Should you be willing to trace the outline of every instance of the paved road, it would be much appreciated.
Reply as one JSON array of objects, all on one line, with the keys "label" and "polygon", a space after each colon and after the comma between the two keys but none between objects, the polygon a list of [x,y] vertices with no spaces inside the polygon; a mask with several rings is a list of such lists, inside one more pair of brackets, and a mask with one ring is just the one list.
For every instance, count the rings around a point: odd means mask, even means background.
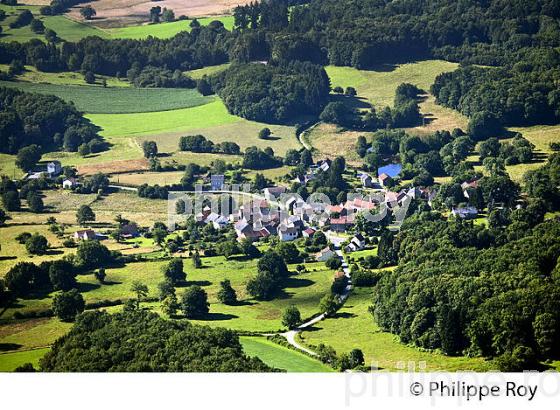
[{"label": "paved road", "polygon": [[[297,349],[313,356],[317,356],[317,354],[296,342],[296,335],[302,331],[325,319],[326,317],[325,313],[321,313],[310,320],[297,327],[297,328],[281,334],[281,335],[285,337],[290,344]],[[344,274],[349,279],[348,284],[340,296],[340,300],[342,304],[347,300],[352,288],[350,270],[342,252],[340,243],[345,239],[331,235],[327,235],[331,241],[335,244],[335,252],[341,261]]]},{"label": "paved road", "polygon": [[318,125],[320,123],[315,123],[301,132],[299,134],[297,137],[301,145],[303,145],[306,150],[312,151],[313,149],[313,147],[308,144],[305,140],[305,134],[310,131]]}]

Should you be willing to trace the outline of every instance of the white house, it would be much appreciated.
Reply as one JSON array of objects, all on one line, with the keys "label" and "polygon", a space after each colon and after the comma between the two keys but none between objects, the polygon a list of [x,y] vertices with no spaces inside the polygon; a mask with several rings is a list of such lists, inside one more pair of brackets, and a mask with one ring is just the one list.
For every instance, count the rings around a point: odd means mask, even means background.
[{"label": "white house", "polygon": [[326,247],[323,249],[315,255],[315,259],[320,262],[324,262],[335,256],[337,254],[328,247]]},{"label": "white house", "polygon": [[74,239],[79,240],[93,240],[97,238],[97,237],[96,233],[92,230],[88,229],[89,230],[80,230],[74,233]]},{"label": "white house", "polygon": [[50,177],[51,177],[59,175],[62,171],[62,167],[60,162],[58,161],[52,161],[47,164],[47,171]]},{"label": "white house", "polygon": [[70,189],[74,188],[77,184],[77,182],[75,178],[67,178],[69,179],[64,179],[62,185],[64,190],[65,189]]},{"label": "white house", "polygon": [[288,226],[282,225],[278,230],[278,235],[280,240],[283,241],[291,241],[296,240],[299,234],[299,230],[297,227],[293,226]]},{"label": "white house", "polygon": [[344,249],[348,252],[352,252],[356,251],[361,250],[365,247],[365,238],[360,234],[356,234],[350,241],[348,245]]},{"label": "white house", "polygon": [[477,217],[478,215],[478,211],[475,207],[469,206],[465,207],[453,208],[451,214],[457,218],[466,219],[472,219]]}]

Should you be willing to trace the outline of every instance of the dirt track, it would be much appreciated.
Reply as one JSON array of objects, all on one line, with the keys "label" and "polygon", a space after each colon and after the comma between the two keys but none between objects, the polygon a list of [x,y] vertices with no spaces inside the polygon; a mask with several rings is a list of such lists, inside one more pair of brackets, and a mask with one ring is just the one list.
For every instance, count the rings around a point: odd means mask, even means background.
[{"label": "dirt track", "polygon": [[68,14],[73,18],[80,20],[82,19],[79,13],[80,7],[89,4],[96,10],[97,14],[93,24],[104,27],[119,26],[148,21],[149,9],[154,6],[166,7],[173,10],[176,16],[185,15],[189,17],[195,16],[195,17],[225,14],[237,5],[249,3],[252,0],[167,0],[156,2],[141,0],[98,0],[87,3],[84,3],[72,9]]}]

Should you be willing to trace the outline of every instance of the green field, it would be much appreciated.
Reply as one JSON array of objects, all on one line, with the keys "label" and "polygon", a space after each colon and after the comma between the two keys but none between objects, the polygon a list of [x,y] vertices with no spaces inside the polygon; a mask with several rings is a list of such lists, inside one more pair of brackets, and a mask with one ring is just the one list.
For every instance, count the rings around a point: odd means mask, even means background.
[{"label": "green field", "polygon": [[9,372],[13,371],[18,367],[22,365],[27,363],[31,363],[37,370],[39,361],[49,350],[49,348],[41,348],[39,349],[30,350],[18,352],[0,353],[0,372]]},{"label": "green field", "polygon": [[[325,68],[331,80],[332,87],[340,86],[344,88],[351,86],[356,89],[360,107],[365,108],[371,105],[378,109],[388,106],[393,106],[396,88],[401,84],[406,82],[414,84],[427,92],[438,74],[455,70],[459,65],[440,60],[427,60],[394,66],[390,65],[382,66],[373,70],[360,70],[350,67],[327,66]],[[316,157],[344,155],[350,164],[358,166],[363,162],[357,155],[355,151],[356,140],[360,135],[371,136],[371,133],[360,131],[351,131],[343,130],[331,124],[321,124],[309,132],[307,140],[316,150]],[[428,134],[440,130],[452,130],[456,128],[466,129],[468,119],[456,111],[436,104],[434,97],[428,94],[419,103],[420,109],[425,118],[425,125],[406,129],[407,132],[414,134]],[[357,101],[351,98],[343,97],[342,101],[347,101],[349,105],[356,107]]]},{"label": "green field", "polygon": [[288,372],[333,372],[332,368],[314,359],[283,346],[281,346],[263,337],[241,337],[240,341],[247,356],[255,356],[259,358],[268,365],[275,368],[285,370]]},{"label": "green field", "polygon": [[194,89],[137,88],[129,87],[110,87],[106,88],[86,86],[54,84],[39,84],[27,82],[0,81],[0,86],[17,88],[27,92],[56,95],[68,102],[72,101],[80,111],[94,114],[112,114],[158,112],[181,109],[203,105],[212,101],[213,97],[204,97]]},{"label": "green field", "polygon": [[[103,80],[105,80],[108,87],[131,87],[131,84],[125,80],[123,80],[113,77],[98,75],[96,75],[96,80],[94,84],[89,84],[85,82],[84,75],[78,72],[43,72],[38,70],[32,66],[25,66],[25,71],[21,74],[15,77],[16,80],[31,83],[58,84],[59,85],[77,85],[91,87],[103,87]],[[10,66],[7,64],[0,64],[0,70],[7,71]]]},{"label": "green field", "polygon": [[185,73],[189,76],[194,79],[199,79],[206,75],[209,76],[218,73],[227,69],[230,65],[230,63],[225,63],[227,64],[223,64],[214,66],[209,66],[199,69],[187,71]]},{"label": "green field", "polygon": [[[177,21],[168,23],[150,24],[109,29],[104,30],[111,38],[130,39],[143,39],[151,36],[164,39],[166,38],[170,38],[182,31],[191,31],[190,25],[193,20],[185,20],[183,21]],[[206,17],[197,19],[200,24],[204,26],[208,25],[213,21],[221,21],[224,25],[226,29],[231,31],[233,28],[234,20],[233,16],[222,16],[218,17]]]},{"label": "green field", "polygon": [[234,123],[242,120],[228,113],[226,107],[221,101],[216,99],[212,102],[204,105],[191,108],[185,108],[176,110],[144,113],[120,114],[91,114],[87,116],[93,123],[100,126],[104,130],[100,133],[104,136],[117,136],[121,137],[132,136],[144,136],[169,132],[178,132],[198,128]]},{"label": "green field", "polygon": [[29,26],[13,29],[9,28],[9,23],[13,21],[20,12],[25,9],[29,9],[33,14],[35,18],[42,20],[46,28],[54,30],[60,38],[69,41],[78,41],[83,38],[89,36],[98,36],[104,38],[110,37],[107,33],[90,25],[76,21],[61,15],[55,16],[41,16],[39,12],[40,6],[25,6],[19,5],[15,7],[3,5],[0,5],[0,10],[6,10],[7,18],[0,23],[4,31],[0,36],[0,41],[11,42],[9,41],[25,42],[35,38],[44,39],[44,35],[32,32]]},{"label": "green field", "polygon": [[428,91],[436,76],[444,72],[454,71],[458,66],[458,64],[439,60],[428,60],[394,66],[386,65],[374,70],[360,70],[349,67],[343,67],[329,66],[325,67],[326,71],[330,78],[332,87],[340,86],[344,88],[351,86],[356,88],[359,97],[367,100],[378,108],[389,106],[393,106],[393,102],[397,86],[405,82],[414,84],[423,90]]},{"label": "green field", "polygon": [[[204,269],[193,269],[189,259],[185,260],[185,268],[188,284],[200,284],[208,294],[210,305],[210,315],[202,320],[193,320],[194,323],[250,331],[274,331],[282,328],[281,316],[284,309],[293,304],[299,308],[303,317],[309,317],[316,313],[320,299],[328,292],[332,278],[332,272],[319,263],[306,265],[310,272],[290,277],[286,282],[286,286],[276,299],[269,301],[255,301],[246,294],[245,287],[246,283],[256,272],[257,259],[248,261],[234,259],[226,260],[222,257],[203,258]],[[151,261],[149,262],[131,263],[124,267],[107,269],[107,284],[99,284],[93,274],[78,275],[78,288],[83,295],[86,302],[133,298],[134,294],[130,289],[132,282],[138,279],[150,288],[150,296],[157,296],[157,286],[163,279],[161,268],[166,261]],[[10,319],[16,310],[27,311],[51,307],[53,293],[34,298],[20,299],[2,315],[3,319]],[[221,304],[217,299],[220,281],[229,277],[241,303],[231,306]],[[179,297],[186,288],[178,287],[177,292]],[[109,204],[109,208],[118,209]],[[157,303],[154,308],[159,309]]]},{"label": "green field", "polygon": [[404,370],[427,371],[487,371],[491,369],[490,363],[480,358],[451,357],[441,354],[428,352],[400,343],[396,336],[383,331],[376,325],[368,311],[372,300],[371,289],[365,288],[355,288],[345,305],[340,310],[335,318],[330,318],[315,325],[313,330],[303,332],[300,341],[308,345],[316,345],[323,343],[334,347],[338,354],[346,353],[355,348],[361,349],[365,357],[366,365],[372,365],[388,371]]}]

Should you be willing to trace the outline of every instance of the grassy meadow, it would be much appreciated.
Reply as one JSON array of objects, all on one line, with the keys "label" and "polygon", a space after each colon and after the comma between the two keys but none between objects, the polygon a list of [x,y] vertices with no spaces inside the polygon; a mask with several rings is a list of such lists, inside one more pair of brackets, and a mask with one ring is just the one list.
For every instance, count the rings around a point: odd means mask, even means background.
[{"label": "grassy meadow", "polygon": [[298,340],[308,346],[316,345],[323,343],[332,346],[338,354],[350,352],[353,348],[360,348],[364,353],[366,365],[377,367],[381,370],[394,371],[402,370],[421,371],[486,371],[491,370],[490,363],[480,358],[451,357],[441,354],[424,351],[417,348],[405,345],[399,342],[396,336],[381,330],[374,321],[368,310],[372,302],[371,288],[355,288],[345,305],[341,308],[335,317],[327,319],[313,326],[311,330],[302,333]]},{"label": "grassy meadow", "polygon": [[[118,79],[118,78],[100,75],[96,75],[96,80],[94,84],[87,84],[83,74],[78,72],[43,72],[36,69],[35,67],[27,65],[23,73],[15,76],[15,80],[24,82],[42,84],[67,85],[76,85],[90,87],[103,87],[103,80],[107,82],[107,87],[129,87],[132,85],[125,80]],[[0,70],[7,71],[9,68],[9,64],[0,64]],[[13,84],[14,88],[19,85]],[[25,87],[25,85],[20,86]]]},{"label": "grassy meadow", "polygon": [[[165,23],[130,26],[119,28],[113,28],[104,30],[111,38],[128,39],[144,39],[150,36],[163,39],[170,38],[183,31],[191,31],[190,25],[193,20],[184,20]],[[217,16],[215,17],[205,17],[196,19],[203,26],[207,26],[213,21],[219,21],[223,23],[225,28],[230,31],[233,29],[234,21],[233,16]]]},{"label": "grassy meadow", "polygon": [[27,363],[31,363],[34,367],[34,368],[38,368],[39,360],[48,352],[49,348],[39,348],[30,350],[2,353],[0,353],[0,372],[12,372],[18,367],[22,365]]},{"label": "grassy meadow", "polygon": [[[350,67],[327,66],[325,68],[331,80],[332,87],[340,86],[344,88],[351,86],[357,90],[357,100],[344,97],[336,97],[354,106],[364,108],[370,105],[378,109],[388,106],[393,106],[396,88],[402,83],[406,82],[414,84],[428,93],[419,101],[420,109],[425,118],[425,123],[421,126],[410,128],[405,131],[416,134],[428,134],[438,130],[459,128],[466,129],[468,119],[456,111],[437,105],[433,96],[429,94],[429,89],[438,74],[455,70],[459,65],[441,60],[427,60],[399,65],[385,65],[372,70],[360,70]],[[309,132],[306,139],[315,149],[317,158],[328,156],[344,155],[351,165],[360,165],[362,161],[355,152],[355,143],[359,135],[370,136],[372,133],[343,130],[331,124],[321,124]]]},{"label": "grassy meadow", "polygon": [[[278,297],[270,301],[256,301],[247,294],[245,288],[247,282],[256,272],[256,260],[248,260],[233,258],[227,260],[222,256],[202,258],[204,268],[194,269],[189,259],[185,259],[185,270],[187,274],[187,285],[198,284],[207,292],[210,304],[209,316],[192,322],[212,326],[219,326],[246,331],[274,331],[282,328],[281,315],[285,308],[293,304],[299,308],[303,318],[312,316],[317,312],[320,299],[329,291],[333,273],[321,263],[307,264],[308,272],[292,276],[286,280],[285,287]],[[107,276],[105,284],[100,284],[91,273],[77,276],[79,290],[87,303],[100,301],[133,298],[134,294],[130,289],[132,282],[138,280],[147,285],[149,289],[149,296],[153,297],[157,296],[157,284],[164,280],[161,269],[168,261],[157,260],[144,262],[130,263],[125,266],[106,269]],[[2,316],[3,320],[11,318],[15,311],[26,311],[50,308],[54,293],[38,294],[22,299],[7,309]],[[239,303],[232,306],[221,304],[217,299],[220,281],[229,278],[237,293]],[[186,288],[178,286],[177,293],[179,298]],[[159,312],[159,304],[155,304],[154,308]],[[291,270],[295,272],[295,266],[290,266]]]},{"label": "grassy meadow", "polygon": [[214,74],[216,74],[227,69],[230,65],[230,63],[225,63],[227,64],[224,64],[213,66],[204,67],[204,68],[187,71],[185,73],[189,76],[194,79],[199,79],[206,75],[206,76],[210,76]]},{"label": "grassy meadow", "polygon": [[265,363],[275,368],[297,373],[306,372],[306,373],[317,372],[332,372],[333,369],[317,360],[298,352],[270,341],[263,337],[247,337],[241,336],[240,340],[246,355],[259,357]]}]

